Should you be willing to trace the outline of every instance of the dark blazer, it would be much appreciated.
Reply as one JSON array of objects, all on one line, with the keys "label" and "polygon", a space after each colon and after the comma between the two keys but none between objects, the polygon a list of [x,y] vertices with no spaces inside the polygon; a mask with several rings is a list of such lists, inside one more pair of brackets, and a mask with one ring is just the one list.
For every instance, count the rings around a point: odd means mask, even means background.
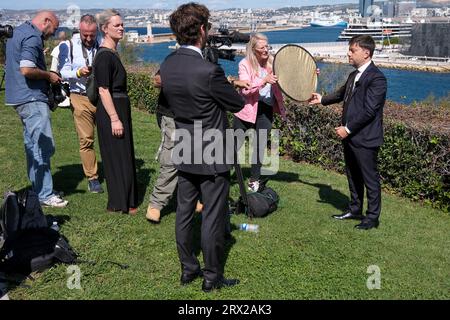
[{"label": "dark blazer", "polygon": [[[223,70],[219,66],[204,60],[199,53],[187,48],[181,48],[168,56],[161,66],[160,71],[162,83],[161,93],[164,97],[168,107],[173,113],[177,129],[185,129],[190,134],[191,154],[182,154],[184,159],[188,158],[191,163],[174,164],[177,169],[189,173],[205,175],[213,175],[229,171],[231,167],[226,158],[225,131],[228,127],[226,111],[234,113],[239,112],[244,106],[244,100],[227,80]],[[194,121],[201,121],[201,128],[204,134],[207,129],[217,129],[222,135],[223,154],[218,161],[211,163],[206,163],[203,154],[208,146],[213,147],[212,141],[198,141],[203,137],[194,137]],[[177,147],[180,142],[185,146],[187,142],[177,141],[173,152],[177,152]]]},{"label": "dark blazer", "polygon": [[383,108],[385,103],[387,87],[387,82],[384,75],[372,62],[364,72],[356,83],[352,93],[351,89],[358,70],[356,70],[350,74],[345,85],[332,94],[322,97],[322,104],[327,105],[344,101],[342,119],[342,125],[347,126],[351,133],[345,140],[356,147],[374,148],[380,146],[383,142]]}]

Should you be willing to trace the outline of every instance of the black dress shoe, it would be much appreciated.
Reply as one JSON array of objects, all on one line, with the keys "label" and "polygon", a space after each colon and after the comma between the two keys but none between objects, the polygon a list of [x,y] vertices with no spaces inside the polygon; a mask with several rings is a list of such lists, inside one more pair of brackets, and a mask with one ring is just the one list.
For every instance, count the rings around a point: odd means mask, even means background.
[{"label": "black dress shoe", "polygon": [[365,220],[364,220],[359,224],[354,227],[357,229],[364,230],[368,230],[372,228],[378,228],[379,224],[379,221],[377,220],[373,220],[367,219]]},{"label": "black dress shoe", "polygon": [[181,275],[180,281],[181,285],[186,285],[190,283],[195,280],[195,279],[199,277],[203,277],[203,272],[200,270],[193,274],[188,274],[183,272]]},{"label": "black dress shoe", "polygon": [[210,292],[215,289],[219,289],[223,287],[231,287],[236,285],[239,283],[239,279],[226,279],[222,277],[214,281],[210,281],[205,279],[203,280],[202,289],[205,292]]},{"label": "black dress shoe", "polygon": [[365,218],[364,215],[359,214],[359,215],[354,214],[349,211],[347,211],[343,213],[338,215],[333,215],[332,217],[338,220],[346,220],[350,219],[355,220],[362,220]]}]

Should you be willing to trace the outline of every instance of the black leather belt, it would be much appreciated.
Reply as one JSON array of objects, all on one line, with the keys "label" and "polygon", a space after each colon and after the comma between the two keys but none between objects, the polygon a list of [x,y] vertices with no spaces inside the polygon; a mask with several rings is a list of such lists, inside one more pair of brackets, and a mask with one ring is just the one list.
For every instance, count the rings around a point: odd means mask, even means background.
[{"label": "black leather belt", "polygon": [[113,98],[128,98],[128,94],[127,93],[117,92],[113,92],[112,94]]}]

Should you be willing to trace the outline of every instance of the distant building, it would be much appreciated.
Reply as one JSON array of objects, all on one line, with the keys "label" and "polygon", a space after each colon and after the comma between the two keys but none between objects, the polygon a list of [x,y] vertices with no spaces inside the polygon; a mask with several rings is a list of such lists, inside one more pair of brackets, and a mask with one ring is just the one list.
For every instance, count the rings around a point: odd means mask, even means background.
[{"label": "distant building", "polygon": [[362,17],[367,17],[371,15],[369,14],[368,13],[368,8],[373,5],[374,0],[359,0],[359,12]]},{"label": "distant building", "polygon": [[416,17],[426,17],[428,13],[428,9],[426,8],[417,8],[413,10],[412,9],[411,16]]},{"label": "distant building", "polygon": [[139,35],[138,31],[134,30],[130,30],[132,31],[126,32],[126,37],[128,42],[138,42],[139,40]]},{"label": "distant building", "polygon": [[411,45],[409,54],[418,56],[437,57],[450,57],[450,23],[420,23],[414,25],[412,30]]},{"label": "distant building", "polygon": [[416,9],[416,1],[400,1],[396,3],[396,16],[403,17],[407,16],[411,16],[413,10]]},{"label": "distant building", "polygon": [[393,1],[387,1],[383,2],[383,17],[385,17],[390,18],[395,17],[395,2]]}]

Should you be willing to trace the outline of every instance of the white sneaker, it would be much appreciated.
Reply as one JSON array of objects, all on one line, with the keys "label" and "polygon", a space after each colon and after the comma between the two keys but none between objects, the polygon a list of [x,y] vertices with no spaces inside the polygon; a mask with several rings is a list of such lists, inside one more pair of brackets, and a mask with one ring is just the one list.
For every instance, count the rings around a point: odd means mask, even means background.
[{"label": "white sneaker", "polygon": [[55,207],[62,208],[67,206],[68,202],[69,201],[61,199],[61,197],[57,195],[54,195],[44,201],[40,201],[41,205],[48,207]]},{"label": "white sneaker", "polygon": [[259,180],[254,180],[256,181],[249,181],[248,186],[248,190],[253,192],[257,192],[259,190],[260,184]]}]

